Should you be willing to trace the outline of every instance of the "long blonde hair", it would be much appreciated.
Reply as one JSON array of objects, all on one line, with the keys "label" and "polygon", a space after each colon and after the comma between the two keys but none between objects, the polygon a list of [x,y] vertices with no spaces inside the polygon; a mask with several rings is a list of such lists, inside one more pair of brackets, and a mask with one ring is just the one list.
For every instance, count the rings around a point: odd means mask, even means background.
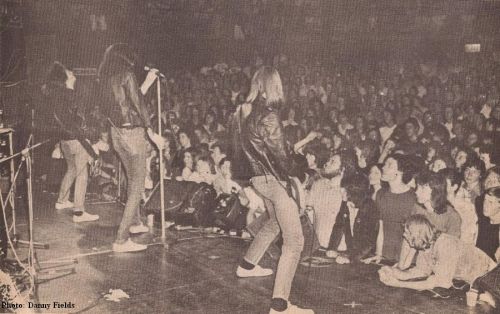
[{"label": "long blonde hair", "polygon": [[264,100],[265,106],[282,103],[284,101],[284,97],[282,83],[279,73],[276,69],[268,66],[263,66],[257,70],[252,78],[250,91],[245,102],[249,103],[253,103],[260,95]]},{"label": "long blonde hair", "polygon": [[408,242],[410,246],[416,248],[414,249],[422,250],[430,248],[437,239],[441,233],[436,228],[425,216],[420,214],[416,214],[409,217],[405,222],[404,227],[405,231],[404,233],[404,237]]}]

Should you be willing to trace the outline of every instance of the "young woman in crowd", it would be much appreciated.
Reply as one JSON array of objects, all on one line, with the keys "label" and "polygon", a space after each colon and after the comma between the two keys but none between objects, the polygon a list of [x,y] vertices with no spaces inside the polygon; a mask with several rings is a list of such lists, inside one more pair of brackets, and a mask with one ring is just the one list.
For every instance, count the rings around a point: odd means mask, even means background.
[{"label": "young woman in crowd", "polygon": [[[483,252],[471,244],[467,244],[456,237],[441,232],[423,215],[413,215],[407,219],[404,225],[403,241],[407,242],[410,248],[419,251],[415,267],[405,270],[393,267],[385,266],[379,270],[380,281],[389,286],[420,290],[432,289],[436,287],[449,288],[453,285],[453,279],[463,280],[472,285],[477,278],[482,276],[495,267],[496,263]],[[426,278],[422,280],[413,280],[411,279]]]}]

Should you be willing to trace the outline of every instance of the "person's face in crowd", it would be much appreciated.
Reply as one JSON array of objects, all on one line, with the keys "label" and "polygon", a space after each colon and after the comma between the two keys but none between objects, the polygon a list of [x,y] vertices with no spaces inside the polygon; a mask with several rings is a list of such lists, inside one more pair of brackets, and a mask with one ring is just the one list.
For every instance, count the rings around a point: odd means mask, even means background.
[{"label": "person's face in crowd", "polygon": [[430,204],[431,200],[432,192],[432,190],[428,184],[422,185],[418,184],[415,193],[417,198],[417,202],[422,205]]},{"label": "person's face in crowd", "polygon": [[186,148],[190,146],[191,144],[190,140],[186,133],[182,132],[180,133],[179,134],[179,142],[181,146],[181,147]]},{"label": "person's face in crowd", "polygon": [[362,117],[357,117],[355,121],[355,126],[358,131],[363,131],[364,129],[364,121]]},{"label": "person's face in crowd", "polygon": [[108,143],[109,141],[109,133],[107,132],[101,132],[100,134],[100,138],[103,142]]},{"label": "person's face in crowd", "polygon": [[329,113],[329,118],[331,122],[337,122],[337,111],[335,110],[331,110]]},{"label": "person's face in crowd", "polygon": [[75,85],[76,79],[76,78],[73,72],[69,70],[65,70],[67,77],[67,78],[65,83],[67,88],[73,90]]},{"label": "person's face in crowd", "polygon": [[208,163],[204,160],[198,160],[196,164],[196,171],[199,173],[210,173],[210,167],[209,163]]},{"label": "person's face in crowd", "polygon": [[383,115],[384,123],[387,126],[392,126],[394,123],[394,119],[392,113],[388,112],[389,111],[384,111]]},{"label": "person's face in crowd", "polygon": [[340,175],[341,171],[341,160],[340,155],[333,155],[335,156],[330,157],[323,167],[324,169],[325,174],[329,175],[334,176]]},{"label": "person's face in crowd", "polygon": [[342,139],[339,134],[334,134],[333,137],[333,146],[334,150],[335,150],[339,149],[342,144]]},{"label": "person's face in crowd", "polygon": [[307,93],[307,97],[308,99],[312,99],[315,98],[316,95],[314,91],[313,90],[309,90]]},{"label": "person's face in crowd", "polygon": [[485,164],[486,165],[490,165],[491,161],[490,154],[488,153],[483,152],[481,153],[480,154],[480,158]]},{"label": "person's face in crowd", "polygon": [[431,168],[430,170],[435,173],[438,173],[440,170],[448,168],[445,162],[442,159],[438,158],[432,163]]},{"label": "person's face in crowd", "polygon": [[463,139],[464,135],[464,129],[462,124],[460,123],[455,123],[452,130],[454,134],[455,134],[458,139]]},{"label": "person's face in crowd", "polygon": [[330,137],[324,136],[321,139],[321,144],[325,146],[328,149],[332,148],[333,142],[332,144],[332,139]]},{"label": "person's face in crowd", "polygon": [[343,125],[348,124],[348,121],[346,115],[341,113],[340,115],[339,113],[338,121],[339,119],[339,123]]},{"label": "person's face in crowd", "polygon": [[218,163],[221,159],[222,158],[222,154],[219,147],[215,146],[211,151],[211,156],[215,163],[218,164]]},{"label": "person's face in crowd", "polygon": [[387,158],[382,169],[382,175],[381,180],[384,181],[389,182],[393,182],[398,179],[398,178],[401,174],[401,173],[398,168],[398,164],[396,160],[390,157],[388,158]]},{"label": "person's face in crowd", "polygon": [[290,121],[294,121],[295,119],[295,110],[292,108],[290,108],[288,112],[288,117],[286,118]]},{"label": "person's face in crowd", "polygon": [[307,153],[305,157],[306,157],[308,168],[312,169],[316,168],[316,157],[313,155],[309,153]]},{"label": "person's face in crowd", "polygon": [[213,124],[215,120],[213,114],[209,113],[207,113],[205,118],[207,126],[208,125],[212,125],[212,122]]},{"label": "person's face in crowd", "polygon": [[378,130],[374,129],[371,129],[368,134],[368,138],[376,143],[379,143],[380,141],[380,136]]},{"label": "person's face in crowd", "polygon": [[311,108],[309,108],[306,113],[306,117],[312,118],[315,117],[315,113],[313,109]]},{"label": "person's face in crowd", "polygon": [[366,121],[372,122],[375,121],[375,117],[374,113],[370,110],[366,112],[366,118],[365,116]]},{"label": "person's face in crowd", "polygon": [[444,118],[447,123],[453,122],[454,118],[454,111],[452,107],[446,107],[444,111]]},{"label": "person's face in crowd", "polygon": [[418,131],[416,127],[415,127],[413,123],[408,122],[406,123],[405,124],[405,130],[406,136],[410,139],[412,139],[418,135]]},{"label": "person's face in crowd", "polygon": [[469,186],[474,186],[477,182],[478,184],[481,175],[481,171],[480,170],[475,168],[476,167],[469,167],[464,170],[464,180],[467,184]]},{"label": "person's face in crowd", "polygon": [[458,151],[455,157],[455,164],[456,168],[460,168],[464,165],[467,160],[467,153],[464,151]]},{"label": "person's face in crowd", "polygon": [[378,166],[375,165],[370,168],[368,179],[369,179],[370,186],[371,185],[380,185],[381,183],[382,174]]},{"label": "person's face in crowd", "polygon": [[465,111],[466,115],[470,117],[474,116],[475,114],[474,106],[470,104],[466,106]]},{"label": "person's face in crowd", "polygon": [[163,156],[169,159],[171,148],[170,149],[170,144],[171,144],[167,137],[163,137],[164,141]]},{"label": "person's face in crowd", "polygon": [[465,144],[470,147],[471,147],[477,144],[478,142],[478,136],[474,131],[467,136]]},{"label": "person's face in crowd", "polygon": [[301,119],[300,124],[301,129],[305,131],[306,131],[310,128],[308,128],[308,124],[306,119]]},{"label": "person's face in crowd", "polygon": [[424,112],[423,119],[423,124],[426,126],[430,126],[433,122],[433,118],[432,113],[428,112],[426,112],[425,114]]},{"label": "person's face in crowd", "polygon": [[427,154],[426,160],[428,161],[432,161],[436,155],[436,149],[433,147],[429,147]]},{"label": "person's face in crowd", "polygon": [[231,168],[231,162],[228,160],[226,160],[221,166],[220,170],[223,177],[227,179],[229,179],[232,177]]},{"label": "person's face in crowd", "polygon": [[192,156],[189,152],[185,152],[184,155],[183,161],[186,168],[193,169],[193,160]]},{"label": "person's face in crowd", "polygon": [[485,131],[490,132],[496,131],[495,130],[496,128],[494,122],[490,120],[488,120],[487,122],[486,120],[485,127]]}]

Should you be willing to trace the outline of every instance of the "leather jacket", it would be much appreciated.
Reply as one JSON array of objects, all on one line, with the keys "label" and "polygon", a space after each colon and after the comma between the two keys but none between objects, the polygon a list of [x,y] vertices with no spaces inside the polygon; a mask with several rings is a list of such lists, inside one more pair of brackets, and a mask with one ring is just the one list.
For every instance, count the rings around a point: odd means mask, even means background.
[{"label": "leather jacket", "polygon": [[[240,158],[234,158],[236,162],[246,162],[240,159],[243,157],[248,163],[248,176],[252,177],[257,176],[265,176],[269,175],[274,176],[277,180],[288,182],[288,169],[290,165],[289,158],[286,149],[282,125],[277,110],[271,107],[260,107],[254,106],[253,110],[244,121],[239,121],[240,128],[239,137],[240,141],[235,145],[239,145],[243,156],[238,156]],[[239,109],[236,114],[241,111]]]},{"label": "leather jacket", "polygon": [[124,72],[116,74],[108,78],[102,83],[103,101],[103,107],[106,115],[116,127],[120,127],[124,126],[131,127],[143,127],[147,128],[151,127],[150,117],[147,109],[143,101],[135,75],[132,71],[124,71]]},{"label": "leather jacket", "polygon": [[46,92],[48,105],[52,108],[53,123],[56,133],[54,137],[60,140],[74,140],[78,138],[85,138],[84,130],[85,126],[85,120],[82,116],[78,114],[78,109],[82,104],[77,102],[76,91],[67,88],[62,84],[52,83],[48,83],[44,91]]}]

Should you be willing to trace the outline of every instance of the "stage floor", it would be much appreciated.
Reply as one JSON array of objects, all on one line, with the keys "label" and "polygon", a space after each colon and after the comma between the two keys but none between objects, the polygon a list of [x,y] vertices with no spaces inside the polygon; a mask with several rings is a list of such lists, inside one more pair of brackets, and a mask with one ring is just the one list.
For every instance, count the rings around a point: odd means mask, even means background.
[{"label": "stage floor", "polygon": [[[52,261],[74,257],[77,261],[76,273],[41,283],[38,287],[39,303],[70,302],[76,306],[72,309],[51,309],[47,312],[118,313],[268,313],[274,277],[246,279],[238,279],[235,275],[236,266],[249,243],[241,239],[217,236],[195,231],[170,231],[166,234],[171,245],[167,248],[156,242],[154,234],[146,234],[136,238],[141,243],[152,243],[144,253],[113,254],[111,247],[121,215],[122,207],[116,204],[98,205],[87,205],[87,211],[101,215],[101,219],[96,222],[76,224],[72,222],[70,211],[59,211],[54,210],[55,195],[39,192],[35,192],[35,239],[50,245],[49,250],[37,249],[38,261]],[[313,308],[316,313],[495,313],[492,309],[482,304],[473,309],[466,307],[464,293],[445,300],[431,298],[429,293],[386,287],[378,281],[376,265],[340,265],[334,264],[328,267],[314,268],[299,266],[292,290],[291,301],[302,306]],[[106,301],[104,296],[111,289],[121,289],[130,297],[119,302]],[[18,230],[21,238],[26,239],[26,220],[20,216]],[[266,254],[261,265],[275,268],[277,263]],[[43,278],[55,277],[62,274],[56,273]],[[20,254],[26,254],[26,249],[19,249]],[[55,265],[48,263],[44,267]]]}]

